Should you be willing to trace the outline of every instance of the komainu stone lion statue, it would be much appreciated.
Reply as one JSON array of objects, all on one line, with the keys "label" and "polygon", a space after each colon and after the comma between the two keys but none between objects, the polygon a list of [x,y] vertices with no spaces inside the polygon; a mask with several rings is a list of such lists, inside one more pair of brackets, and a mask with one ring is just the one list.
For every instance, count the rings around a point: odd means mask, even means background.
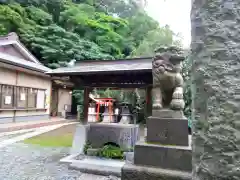
[{"label": "komainu stone lion statue", "polygon": [[168,108],[175,110],[183,110],[185,103],[184,105],[183,94],[183,79],[181,74],[182,66],[182,62],[184,59],[183,53],[182,53],[181,49],[171,46],[173,47],[163,47],[159,48],[154,52],[156,53],[152,63],[153,69],[152,67],[153,77],[153,89],[152,93],[153,97],[153,109],[157,109]]}]

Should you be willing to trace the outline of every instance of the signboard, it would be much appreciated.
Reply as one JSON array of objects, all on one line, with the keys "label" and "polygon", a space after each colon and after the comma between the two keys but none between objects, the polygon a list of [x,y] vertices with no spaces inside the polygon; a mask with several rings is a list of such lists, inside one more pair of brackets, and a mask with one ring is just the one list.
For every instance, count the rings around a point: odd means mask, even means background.
[{"label": "signboard", "polygon": [[5,105],[10,105],[12,102],[12,97],[10,96],[5,96],[5,102],[4,100]]},{"label": "signboard", "polygon": [[25,93],[21,93],[20,95],[20,99],[21,101],[25,101],[26,99],[26,94]]}]

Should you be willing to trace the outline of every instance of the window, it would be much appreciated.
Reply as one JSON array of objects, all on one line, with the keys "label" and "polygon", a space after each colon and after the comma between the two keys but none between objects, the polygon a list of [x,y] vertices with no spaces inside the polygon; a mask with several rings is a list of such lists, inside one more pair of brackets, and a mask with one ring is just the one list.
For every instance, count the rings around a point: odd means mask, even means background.
[{"label": "window", "polygon": [[34,88],[26,87],[15,86],[7,85],[0,84],[0,109],[45,109],[46,107],[45,102],[46,104],[46,90]]},{"label": "window", "polygon": [[37,93],[37,103],[36,107],[39,109],[41,109],[45,108],[45,91],[43,90],[38,90]]},{"label": "window", "polygon": [[37,89],[31,88],[29,88],[28,93],[28,101],[27,105],[28,103],[28,108],[36,108],[36,104],[37,100],[36,102],[37,94]]},{"label": "window", "polygon": [[14,107],[14,102],[13,104],[14,100],[13,98],[14,96],[14,90],[13,86],[7,85],[2,85],[1,90],[1,108],[8,109],[10,109]]},{"label": "window", "polygon": [[27,102],[28,88],[24,87],[16,87],[16,107],[22,109],[27,108]]}]

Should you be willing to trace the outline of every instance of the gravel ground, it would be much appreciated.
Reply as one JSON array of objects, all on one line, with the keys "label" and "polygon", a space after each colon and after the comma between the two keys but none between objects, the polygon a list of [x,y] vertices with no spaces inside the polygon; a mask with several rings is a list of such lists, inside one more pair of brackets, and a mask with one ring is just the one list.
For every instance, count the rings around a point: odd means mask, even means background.
[{"label": "gravel ground", "polygon": [[68,169],[67,165],[59,163],[59,160],[67,155],[67,152],[69,152],[69,148],[48,148],[31,145],[21,143],[17,143],[0,149],[0,180],[120,180],[119,178],[113,177],[107,177],[88,174],[84,174],[78,171]]}]

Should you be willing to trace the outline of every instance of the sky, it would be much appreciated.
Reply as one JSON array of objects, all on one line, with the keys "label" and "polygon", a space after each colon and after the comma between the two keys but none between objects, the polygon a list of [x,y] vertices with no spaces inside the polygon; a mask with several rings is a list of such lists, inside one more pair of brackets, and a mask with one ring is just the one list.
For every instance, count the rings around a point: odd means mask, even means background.
[{"label": "sky", "polygon": [[180,33],[183,38],[183,44],[186,48],[190,46],[191,38],[191,31],[190,16],[191,4],[191,0],[147,0],[147,5],[146,10],[151,17],[152,17],[160,23],[160,27],[168,24],[172,30],[176,33]]}]

